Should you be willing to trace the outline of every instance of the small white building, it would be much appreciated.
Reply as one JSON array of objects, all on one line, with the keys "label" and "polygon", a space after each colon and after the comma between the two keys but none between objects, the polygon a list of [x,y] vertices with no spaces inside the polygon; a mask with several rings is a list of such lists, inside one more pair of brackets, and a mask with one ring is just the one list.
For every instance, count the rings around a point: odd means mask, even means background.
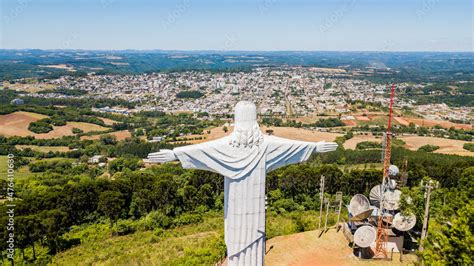
[{"label": "small white building", "polygon": [[152,137],[152,139],[147,142],[149,142],[153,143],[154,142],[160,142],[164,140],[164,137],[160,136],[156,136],[158,137]]},{"label": "small white building", "polygon": [[23,99],[15,98],[17,99],[13,99],[10,103],[10,104],[15,105],[22,105],[24,104],[24,100]]},{"label": "small white building", "polygon": [[88,159],[88,163],[91,164],[98,164],[103,157],[102,155],[96,155],[92,156],[92,157]]}]

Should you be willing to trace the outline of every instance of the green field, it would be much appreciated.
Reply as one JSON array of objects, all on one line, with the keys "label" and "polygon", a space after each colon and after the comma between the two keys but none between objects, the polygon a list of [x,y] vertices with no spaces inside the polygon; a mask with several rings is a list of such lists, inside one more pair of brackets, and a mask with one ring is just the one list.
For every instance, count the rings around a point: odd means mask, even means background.
[{"label": "green field", "polygon": [[68,147],[64,146],[45,146],[27,145],[16,145],[15,147],[18,149],[24,149],[29,148],[35,151],[43,152],[46,153],[51,151],[52,152],[66,152],[70,150]]},{"label": "green field", "polygon": [[[15,174],[14,176],[16,180],[24,180],[36,175],[35,173],[31,173],[28,168],[27,166],[24,166],[20,168],[15,170]],[[8,157],[6,156],[0,156],[0,179],[5,180],[6,180],[8,167],[7,166]]]}]

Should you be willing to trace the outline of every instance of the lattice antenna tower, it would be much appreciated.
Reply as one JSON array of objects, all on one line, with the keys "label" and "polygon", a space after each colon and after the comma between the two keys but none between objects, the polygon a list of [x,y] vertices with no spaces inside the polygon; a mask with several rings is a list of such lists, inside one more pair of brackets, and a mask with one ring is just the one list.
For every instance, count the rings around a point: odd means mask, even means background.
[{"label": "lattice antenna tower", "polygon": [[375,257],[388,258],[387,250],[386,249],[388,240],[388,236],[387,231],[388,227],[384,226],[383,219],[383,214],[384,202],[386,187],[389,176],[389,170],[391,158],[391,152],[392,136],[391,127],[393,112],[394,95],[395,89],[394,84],[392,84],[391,87],[389,114],[387,130],[384,140],[383,170],[382,189],[382,199],[380,205],[378,218],[377,233],[376,246]]}]

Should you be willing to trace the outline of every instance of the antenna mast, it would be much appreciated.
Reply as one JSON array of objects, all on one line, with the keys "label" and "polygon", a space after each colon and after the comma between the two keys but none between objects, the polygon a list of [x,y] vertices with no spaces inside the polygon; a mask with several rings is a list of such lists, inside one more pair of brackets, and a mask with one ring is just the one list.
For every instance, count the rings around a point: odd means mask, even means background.
[{"label": "antenna mast", "polygon": [[385,135],[384,148],[383,163],[383,167],[382,194],[382,199],[380,203],[377,231],[376,249],[375,256],[383,258],[388,258],[388,256],[386,248],[388,240],[388,235],[386,229],[383,225],[383,221],[384,197],[385,192],[388,178],[389,174],[390,161],[391,157],[391,148],[392,140],[391,125],[393,113],[394,93],[395,89],[393,83],[391,86],[390,103],[388,124],[387,131]]}]

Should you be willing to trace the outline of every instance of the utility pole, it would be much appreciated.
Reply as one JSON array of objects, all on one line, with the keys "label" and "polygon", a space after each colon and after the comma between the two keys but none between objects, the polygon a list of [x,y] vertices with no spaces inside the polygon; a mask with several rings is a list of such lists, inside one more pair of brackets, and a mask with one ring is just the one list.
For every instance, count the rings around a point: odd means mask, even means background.
[{"label": "utility pole", "polygon": [[325,180],[325,176],[323,175],[320,180],[320,204],[319,221],[318,230],[321,230],[322,211],[323,206],[324,192]]},{"label": "utility pole", "polygon": [[421,182],[421,186],[425,188],[425,192],[424,196],[425,200],[425,207],[423,225],[422,229],[421,234],[419,249],[420,252],[423,252],[424,248],[423,247],[423,242],[426,238],[428,234],[429,211],[430,197],[430,195],[432,190],[438,188],[439,183],[431,179],[426,182],[424,181]]},{"label": "utility pole", "polygon": [[337,219],[336,225],[336,229],[338,229],[338,227],[340,219],[342,204],[342,192],[336,192],[336,201],[339,200],[338,216]]},{"label": "utility pole", "polygon": [[326,212],[325,219],[324,232],[326,232],[327,228],[328,215],[329,211],[330,200],[327,198],[325,199],[326,205]]}]

